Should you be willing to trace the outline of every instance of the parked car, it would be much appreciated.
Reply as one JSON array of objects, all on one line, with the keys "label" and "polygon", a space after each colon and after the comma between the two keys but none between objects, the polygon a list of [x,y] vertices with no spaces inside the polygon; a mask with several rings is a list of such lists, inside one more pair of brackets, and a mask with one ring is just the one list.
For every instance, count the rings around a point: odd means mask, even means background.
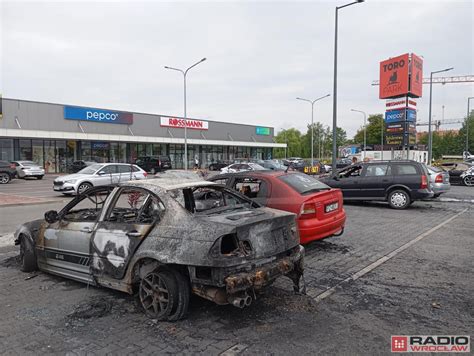
[{"label": "parked car", "polygon": [[0,161],[0,184],[5,184],[9,183],[12,179],[16,177],[17,174],[16,165],[7,161]]},{"label": "parked car", "polygon": [[160,172],[167,169],[172,169],[172,166],[170,157],[165,155],[161,155],[159,156],[144,156],[136,158],[135,164],[137,165],[147,172],[152,173]]},{"label": "parked car", "polygon": [[430,187],[427,168],[423,164],[409,160],[394,160],[390,161],[375,161],[355,164],[341,170],[331,177],[318,178],[323,182],[332,187],[341,189],[345,200],[353,200],[368,201],[372,200],[387,201],[392,208],[397,209],[403,209],[408,207],[412,203],[417,200],[433,198],[434,194]]},{"label": "parked car", "polygon": [[53,190],[67,195],[72,194],[80,194],[93,187],[97,186],[113,184],[131,180],[139,180],[147,178],[147,172],[136,165],[131,164],[109,163],[98,163],[87,167],[77,173],[58,177],[53,181]]},{"label": "parked car", "polygon": [[71,163],[70,170],[72,173],[76,173],[88,166],[92,165],[97,163],[98,162],[90,161],[78,160]]},{"label": "parked car", "polygon": [[294,214],[262,207],[237,193],[208,181],[151,179],[146,181],[136,181],[92,188],[77,196],[60,211],[47,211],[43,219],[24,223],[15,233],[15,244],[20,245],[20,268],[27,273],[37,269],[86,283],[114,289],[131,294],[138,292],[139,299],[146,314],[153,319],[174,321],[185,317],[192,293],[220,304],[229,304],[241,308],[250,305],[256,296],[280,276],[287,276],[292,279],[296,291],[304,292],[303,267],[304,248],[300,246]]},{"label": "parked car", "polygon": [[352,160],[349,158],[342,158],[336,161],[336,167],[337,169],[341,169],[351,165],[352,164]]},{"label": "parked car", "polygon": [[277,170],[283,171],[281,170],[286,170],[287,167],[280,163],[272,160],[266,160],[261,164],[259,164],[263,167],[270,170]]},{"label": "parked car", "polygon": [[434,198],[438,197],[442,194],[448,192],[451,186],[450,183],[450,178],[448,173],[437,167],[431,166],[427,166],[428,171],[429,175],[431,188],[434,193]]},{"label": "parked car", "polygon": [[221,174],[226,173],[233,173],[243,171],[252,171],[265,170],[265,168],[255,163],[236,163],[231,165],[230,165],[221,169]]},{"label": "parked car", "polygon": [[346,219],[342,195],[340,189],[333,189],[310,176],[297,172],[273,171],[254,171],[219,175],[209,178],[209,180],[226,186],[240,192],[261,205],[290,212],[297,214],[297,221],[300,238],[300,243],[305,244],[312,241],[332,236],[338,236],[343,233]]},{"label": "parked car", "polygon": [[36,163],[32,161],[14,161],[12,162],[15,166],[17,171],[17,175],[19,178],[34,177],[39,180],[42,179],[45,173],[45,170],[40,166]]},{"label": "parked car", "polygon": [[449,162],[447,163],[443,163],[439,166],[445,171],[448,172],[451,185],[452,184],[463,184],[467,186],[474,186],[474,168],[473,170],[474,165],[470,163],[466,162]]},{"label": "parked car", "polygon": [[219,171],[223,168],[226,167],[232,163],[228,161],[216,161],[218,162],[214,162],[209,165],[208,168],[211,171]]}]

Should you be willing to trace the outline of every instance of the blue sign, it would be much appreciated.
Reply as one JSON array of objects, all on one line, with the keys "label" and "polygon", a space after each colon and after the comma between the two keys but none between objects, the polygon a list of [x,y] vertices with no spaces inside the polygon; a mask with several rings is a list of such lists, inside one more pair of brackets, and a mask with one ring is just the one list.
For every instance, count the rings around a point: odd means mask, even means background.
[{"label": "blue sign", "polygon": [[123,124],[133,124],[133,114],[129,113],[106,110],[101,109],[66,106],[64,108],[64,118],[70,120],[75,120],[90,121],[106,123]]},{"label": "blue sign", "polygon": [[108,150],[109,148],[109,142],[104,142],[96,141],[91,143],[91,149],[102,150]]},{"label": "blue sign", "polygon": [[406,121],[415,122],[416,122],[416,110],[411,109],[407,109]]},{"label": "blue sign", "polygon": [[405,109],[400,109],[402,110],[397,110],[387,111],[385,114],[385,122],[388,123],[396,122],[405,121]]}]

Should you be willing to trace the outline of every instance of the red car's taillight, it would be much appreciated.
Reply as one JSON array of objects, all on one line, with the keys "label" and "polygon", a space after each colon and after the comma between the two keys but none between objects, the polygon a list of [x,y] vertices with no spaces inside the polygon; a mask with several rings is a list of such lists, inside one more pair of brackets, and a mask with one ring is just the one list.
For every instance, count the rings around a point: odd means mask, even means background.
[{"label": "red car's taillight", "polygon": [[426,175],[422,175],[422,180],[421,184],[420,189],[426,189],[428,186],[428,181]]},{"label": "red car's taillight", "polygon": [[303,204],[301,207],[300,214],[300,218],[305,219],[315,218],[316,216],[316,207],[314,203],[303,203]]},{"label": "red car's taillight", "polygon": [[146,178],[148,174],[147,172],[143,172],[143,174],[145,177]]},{"label": "red car's taillight", "polygon": [[435,179],[435,183],[441,183],[443,182],[443,178],[442,174],[438,174]]}]

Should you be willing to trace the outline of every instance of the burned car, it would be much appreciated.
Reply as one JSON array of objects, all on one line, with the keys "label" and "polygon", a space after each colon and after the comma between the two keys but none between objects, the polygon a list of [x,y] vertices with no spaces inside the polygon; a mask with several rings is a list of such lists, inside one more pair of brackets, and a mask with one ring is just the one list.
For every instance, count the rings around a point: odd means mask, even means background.
[{"label": "burned car", "polygon": [[137,293],[147,316],[161,320],[177,320],[184,317],[187,311],[191,292],[219,304],[230,304],[242,308],[250,305],[256,296],[280,276],[288,276],[293,282],[295,292],[304,292],[303,267],[304,248],[299,245],[299,237],[294,214],[263,207],[236,192],[212,182],[171,179],[152,179],[147,181],[136,181],[92,188],[77,196],[59,212],[47,211],[44,219],[23,224],[15,233],[15,243],[20,245],[21,269],[27,273],[36,269],[90,284],[115,289],[131,294]]}]

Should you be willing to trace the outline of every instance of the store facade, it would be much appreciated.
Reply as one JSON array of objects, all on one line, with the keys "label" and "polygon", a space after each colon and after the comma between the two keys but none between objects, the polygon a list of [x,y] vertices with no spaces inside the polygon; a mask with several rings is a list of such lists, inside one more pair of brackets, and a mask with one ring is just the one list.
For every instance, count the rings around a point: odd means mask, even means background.
[{"label": "store facade", "polygon": [[31,160],[43,166],[48,173],[67,173],[72,161],[79,160],[102,162],[110,162],[133,163],[138,157],[156,155],[169,155],[174,168],[184,168],[184,125],[187,125],[188,167],[193,167],[197,158],[202,169],[217,161],[241,159],[272,159],[273,148],[284,148],[285,144],[274,143],[274,128],[192,119],[185,120],[179,117],[128,112],[3,98],[1,107],[3,111],[0,117],[0,160]]}]

